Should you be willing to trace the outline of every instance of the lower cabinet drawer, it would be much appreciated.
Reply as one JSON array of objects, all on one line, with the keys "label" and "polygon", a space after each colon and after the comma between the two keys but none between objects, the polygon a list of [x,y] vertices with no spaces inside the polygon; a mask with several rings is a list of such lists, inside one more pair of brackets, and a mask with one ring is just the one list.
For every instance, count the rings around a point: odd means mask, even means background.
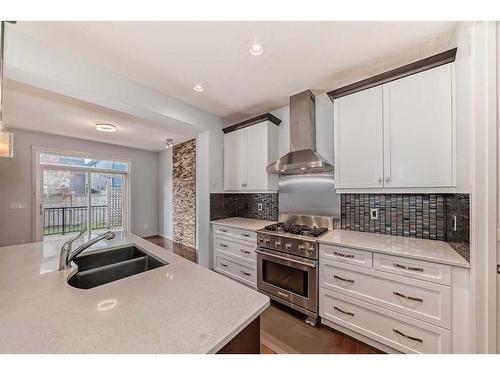
[{"label": "lower cabinet drawer", "polygon": [[234,229],[229,227],[217,225],[213,225],[213,230],[214,234],[220,234],[229,236],[233,236],[234,234]]},{"label": "lower cabinet drawer", "polygon": [[320,259],[320,287],[344,294],[413,317],[446,328],[451,329],[451,288],[447,286],[411,279],[374,270],[367,270],[360,267],[350,266],[328,260]]},{"label": "lower cabinet drawer", "polygon": [[254,287],[256,287],[256,268],[246,264],[239,262],[216,251],[214,259],[214,269],[219,272],[230,277]]},{"label": "lower cabinet drawer", "polygon": [[373,268],[379,270],[395,274],[402,275],[418,279],[446,285],[451,285],[451,266],[447,265],[394,256],[376,253],[373,254]]},{"label": "lower cabinet drawer", "polygon": [[245,230],[239,229],[234,229],[234,235],[235,237],[250,241],[256,242],[257,237],[256,232],[252,231]]},{"label": "lower cabinet drawer", "polygon": [[214,251],[220,251],[228,253],[235,257],[239,258],[242,260],[251,262],[256,264],[256,255],[255,251],[256,245],[251,245],[247,243],[241,243],[225,237],[219,236],[214,237]]},{"label": "lower cabinet drawer", "polygon": [[362,301],[356,300],[347,296],[320,288],[320,317],[366,336],[383,344],[405,353],[451,353],[451,338],[450,331],[394,312]]},{"label": "lower cabinet drawer", "polygon": [[320,257],[341,262],[355,265],[368,268],[372,268],[372,252],[348,248],[340,246],[334,245],[320,244]]}]

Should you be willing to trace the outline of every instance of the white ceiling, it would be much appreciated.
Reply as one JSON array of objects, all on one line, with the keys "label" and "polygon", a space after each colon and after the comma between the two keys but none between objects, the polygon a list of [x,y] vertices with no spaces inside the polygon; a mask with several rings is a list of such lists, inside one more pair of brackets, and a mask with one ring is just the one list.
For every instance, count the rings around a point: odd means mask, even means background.
[{"label": "white ceiling", "polygon": [[[157,123],[79,100],[14,81],[6,80],[5,85],[4,108],[4,121],[7,128],[13,128],[37,131],[118,145],[153,151],[160,151],[165,149],[165,138],[172,138],[175,145],[196,136],[196,132],[187,128],[184,133],[173,133],[165,123]],[[115,133],[98,132],[95,128],[96,121],[105,121],[116,125],[119,130]]]},{"label": "white ceiling", "polygon": [[[238,121],[287,104],[290,95],[309,88],[318,93],[327,91],[380,72],[441,51],[450,47],[451,38],[456,22],[190,22],[94,22],[20,22],[12,27],[30,35],[59,50],[108,69],[222,117],[229,121]],[[259,57],[252,56],[247,52],[252,41],[264,44],[264,54]],[[200,83],[206,88],[204,93],[193,92],[192,85]]]}]

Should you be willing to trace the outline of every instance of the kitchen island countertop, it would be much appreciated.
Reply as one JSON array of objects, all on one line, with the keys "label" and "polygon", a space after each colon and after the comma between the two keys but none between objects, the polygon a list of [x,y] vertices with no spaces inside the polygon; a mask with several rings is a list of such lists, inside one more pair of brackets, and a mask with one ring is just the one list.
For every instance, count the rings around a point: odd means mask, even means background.
[{"label": "kitchen island countertop", "polygon": [[[237,335],[269,306],[268,297],[194,263],[132,234],[122,234],[110,242],[102,241],[91,248],[86,253],[128,244],[133,244],[168,263],[168,265],[87,290],[73,288],[67,284],[67,280],[76,270],[76,266],[64,271],[58,271],[59,250],[63,241],[49,241],[25,244],[0,248],[0,349],[0,353],[215,353]],[[81,243],[82,239],[74,243],[74,248]]]}]

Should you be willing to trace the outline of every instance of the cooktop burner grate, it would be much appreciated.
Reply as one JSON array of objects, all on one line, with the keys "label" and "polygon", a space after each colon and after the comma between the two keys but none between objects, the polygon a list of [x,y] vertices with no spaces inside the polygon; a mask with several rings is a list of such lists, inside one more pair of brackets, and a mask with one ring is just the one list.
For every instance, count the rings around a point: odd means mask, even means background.
[{"label": "cooktop burner grate", "polygon": [[322,227],[312,227],[305,225],[285,223],[280,222],[278,223],[269,225],[265,227],[266,230],[278,232],[284,232],[293,234],[306,236],[317,237],[321,236],[322,234],[328,231],[328,228]]}]

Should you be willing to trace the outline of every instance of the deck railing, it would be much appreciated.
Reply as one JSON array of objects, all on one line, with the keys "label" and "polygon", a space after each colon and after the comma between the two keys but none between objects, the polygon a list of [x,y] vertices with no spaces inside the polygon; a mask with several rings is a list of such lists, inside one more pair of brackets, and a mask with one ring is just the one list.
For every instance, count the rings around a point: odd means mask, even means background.
[{"label": "deck railing", "polygon": [[[79,231],[87,226],[87,222],[88,206],[71,206],[69,207],[50,207],[44,209],[44,235],[61,235]],[[108,205],[97,205],[91,207],[90,215],[91,229],[99,229],[120,227],[122,224],[121,210],[108,210]]]}]

